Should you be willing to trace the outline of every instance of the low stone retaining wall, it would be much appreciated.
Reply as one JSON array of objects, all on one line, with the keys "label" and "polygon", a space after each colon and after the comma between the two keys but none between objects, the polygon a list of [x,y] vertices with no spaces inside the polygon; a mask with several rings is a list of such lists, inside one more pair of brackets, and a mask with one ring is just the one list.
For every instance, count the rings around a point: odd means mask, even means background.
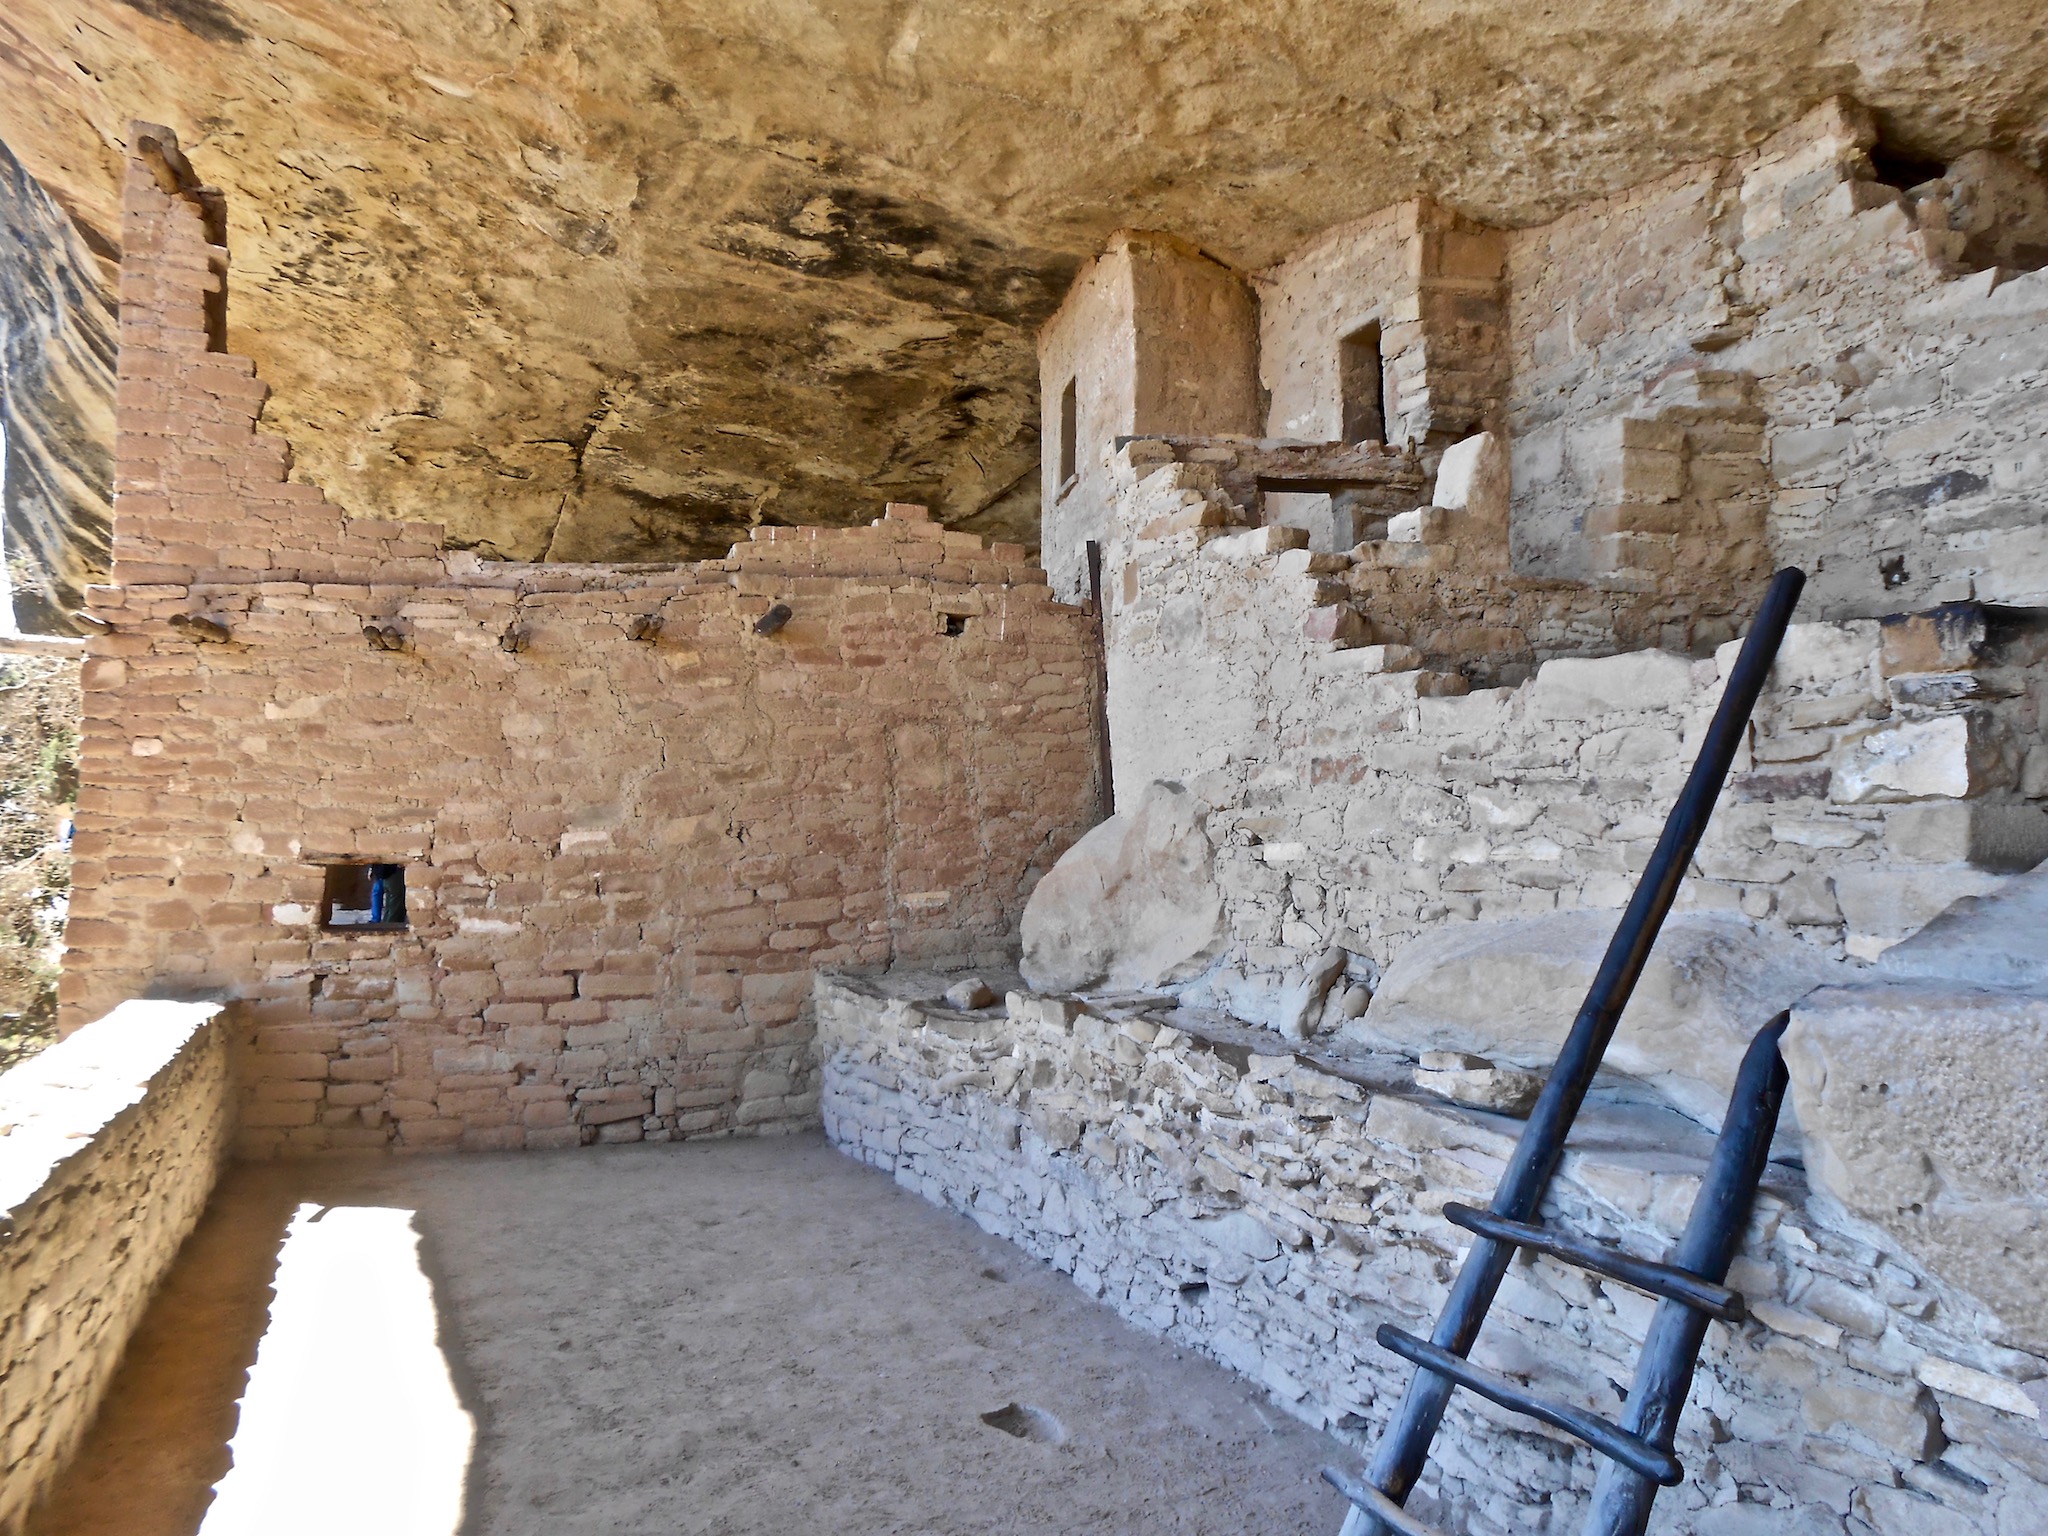
[{"label": "low stone retaining wall", "polygon": [[0,1077],[0,1392],[0,1424],[5,1434],[5,1471],[0,1473],[0,1531],[12,1535],[80,1442],[156,1287],[210,1196],[231,1139],[231,1102],[227,1047],[216,1005],[133,1000]]},{"label": "low stone retaining wall", "polygon": [[[1006,1007],[962,1014],[937,1001],[943,978],[822,978],[816,992],[826,1131],[842,1149],[1058,1267],[1129,1319],[1260,1380],[1290,1413],[1368,1448],[1404,1387],[1408,1369],[1372,1341],[1383,1320],[1427,1332],[1468,1239],[1439,1215],[1445,1201],[1487,1202],[1520,1126],[1419,1093],[1392,1059],[1288,1053],[1274,1034],[1233,1028],[1213,1015],[1092,1005],[1013,992]],[[1751,1300],[1752,1322],[1712,1326],[1677,1446],[1688,1480],[1661,1498],[1654,1530],[1691,1536],[1909,1536],[1946,1532],[2009,1536],[2048,1529],[2048,1443],[2041,1420],[2047,1360],[2002,1345],[1984,1310],[1808,1190],[1796,1169],[1773,1167],[1732,1280]],[[1549,1393],[1616,1416],[1654,1305],[1637,1293],[1526,1255],[1515,1261],[1475,1358]],[[1459,1393],[1415,1509],[1472,1536],[1578,1529],[1596,1466],[1587,1451]],[[1651,1257],[1661,1256],[1686,1221],[1710,1140],[1668,1111],[1608,1105],[1583,1116],[1545,1216]]]}]

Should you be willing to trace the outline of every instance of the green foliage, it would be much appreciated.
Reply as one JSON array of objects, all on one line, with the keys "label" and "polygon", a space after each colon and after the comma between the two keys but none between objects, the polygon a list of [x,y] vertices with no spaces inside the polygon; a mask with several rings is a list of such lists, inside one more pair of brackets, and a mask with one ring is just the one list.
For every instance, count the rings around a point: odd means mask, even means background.
[{"label": "green foliage", "polygon": [[77,795],[80,703],[77,663],[66,659],[0,658],[0,1070],[15,1064],[54,1039],[57,977],[70,883],[70,853],[62,832]]}]

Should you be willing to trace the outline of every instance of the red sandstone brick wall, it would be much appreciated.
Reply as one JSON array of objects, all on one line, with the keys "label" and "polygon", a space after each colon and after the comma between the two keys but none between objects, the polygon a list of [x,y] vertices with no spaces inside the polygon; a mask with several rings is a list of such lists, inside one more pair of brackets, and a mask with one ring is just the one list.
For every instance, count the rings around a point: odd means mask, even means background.
[{"label": "red sandstone brick wall", "polygon": [[[804,1002],[814,964],[991,963],[1007,951],[1028,885],[1096,816],[1091,621],[1057,604],[1021,550],[942,530],[908,511],[857,530],[770,530],[723,562],[643,568],[503,564],[442,552],[438,528],[348,519],[311,487],[288,483],[285,444],[254,429],[266,392],[249,361],[209,349],[207,301],[227,263],[172,145],[170,163],[131,162],[125,207],[114,581],[88,597],[110,629],[90,641],[73,901],[61,1000],[69,1028],[140,992],[233,997],[245,1151],[366,1146],[550,1147],[808,1120],[816,1112]],[[403,862],[411,928],[398,934],[323,931],[316,925],[326,863]],[[776,601],[795,616],[771,637],[752,625]],[[364,626],[396,630],[402,650],[373,649]],[[629,637],[651,615],[657,638]]]}]

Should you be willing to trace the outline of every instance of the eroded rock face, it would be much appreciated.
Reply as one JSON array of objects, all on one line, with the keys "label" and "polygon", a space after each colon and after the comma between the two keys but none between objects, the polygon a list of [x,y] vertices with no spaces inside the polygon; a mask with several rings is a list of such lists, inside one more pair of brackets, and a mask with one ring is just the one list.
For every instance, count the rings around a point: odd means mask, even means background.
[{"label": "eroded rock face", "polygon": [[0,21],[0,136],[110,253],[122,134],[135,116],[170,124],[232,208],[234,349],[257,358],[303,473],[354,513],[447,521],[458,537],[519,557],[663,557],[716,552],[752,522],[865,521],[880,499],[926,500],[947,523],[1036,539],[1038,434],[1031,332],[1117,225],[1176,229],[1243,267],[1269,264],[1312,234],[1422,190],[1489,222],[1524,224],[1707,156],[1742,149],[1842,88],[1865,98],[1909,151],[1938,161],[1983,144],[2038,159],[2048,77],[2035,8],[2018,0],[1822,2],[1767,15],[1723,0],[1668,14],[1609,0],[1558,13],[1496,1],[1405,5],[1346,15],[1265,5],[1193,9],[1129,0],[1086,6],[736,6],[724,0],[267,4],[267,0],[12,0]]},{"label": "eroded rock face", "polygon": [[11,574],[15,614],[22,627],[37,632],[69,630],[84,585],[105,569],[110,533],[114,415],[115,316],[84,243],[62,211],[0,144],[0,379],[0,435],[5,441],[5,471],[0,473],[7,553],[19,557]]},{"label": "eroded rock face", "polygon": [[1135,807],[1096,826],[1066,852],[1035,888],[1021,919],[1022,975],[1034,989],[1049,994],[1091,989],[1144,990],[1189,978],[1211,958],[1223,938],[1221,897],[1213,878],[1213,850],[1202,824],[1203,805],[1180,785],[1156,782],[1146,786]]},{"label": "eroded rock face", "polygon": [[[1441,927],[1414,940],[1395,957],[1363,1017],[1343,1029],[1345,1038],[1415,1056],[1426,1051],[1469,1051],[1498,1064],[1542,1072],[1551,1068],[1615,929],[1617,912],[1580,909],[1537,918]],[[1844,970],[1801,941],[1728,915],[1691,913],[1668,919],[1605,1058],[1606,1070],[1648,1084],[1680,1111],[1708,1126],[1719,1126],[1744,1051],[1757,1030],[1782,1009],[1817,986],[1842,977]]]},{"label": "eroded rock face", "polygon": [[1982,989],[1957,982],[1918,980],[1827,989],[1800,1003],[1782,1044],[1811,1176],[1848,1209],[1896,1237],[1916,1259],[1995,1309],[2012,1344],[2038,1352],[2048,1349],[2048,1077],[2041,1065],[2048,1028],[2048,995]]}]

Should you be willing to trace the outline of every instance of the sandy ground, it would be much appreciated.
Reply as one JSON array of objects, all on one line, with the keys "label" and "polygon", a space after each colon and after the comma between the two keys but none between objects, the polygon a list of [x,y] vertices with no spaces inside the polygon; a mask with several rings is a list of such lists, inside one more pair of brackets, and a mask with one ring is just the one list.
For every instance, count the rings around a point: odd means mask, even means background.
[{"label": "sandy ground", "polygon": [[[594,1536],[598,1533],[1171,1532],[1335,1534],[1343,1504],[1315,1475],[1324,1461],[1354,1464],[1333,1442],[1287,1419],[1251,1385],[1129,1327],[1048,1268],[806,1137],[525,1154],[238,1168],[230,1174],[140,1332],[89,1445],[34,1526],[34,1536],[192,1536],[208,1518],[213,1485],[230,1471],[229,1437],[253,1460],[257,1425],[237,1427],[238,1405],[342,1397],[341,1377],[375,1370],[382,1313],[346,1306],[346,1272],[313,1289],[290,1278],[318,1261],[307,1205],[412,1213],[356,1220],[400,1229],[403,1266],[430,1279],[448,1378],[477,1426],[460,1529],[464,1536]],[[347,1492],[375,1487],[391,1459],[309,1428],[297,1435],[297,1464],[275,1482],[305,1507],[272,1517],[280,1532],[326,1525]],[[308,1306],[334,1314],[327,1365],[303,1347]],[[299,1291],[300,1345],[279,1339],[289,1310],[281,1293]],[[278,1258],[296,1210],[299,1257]],[[330,1216],[329,1246],[349,1239]]]}]

